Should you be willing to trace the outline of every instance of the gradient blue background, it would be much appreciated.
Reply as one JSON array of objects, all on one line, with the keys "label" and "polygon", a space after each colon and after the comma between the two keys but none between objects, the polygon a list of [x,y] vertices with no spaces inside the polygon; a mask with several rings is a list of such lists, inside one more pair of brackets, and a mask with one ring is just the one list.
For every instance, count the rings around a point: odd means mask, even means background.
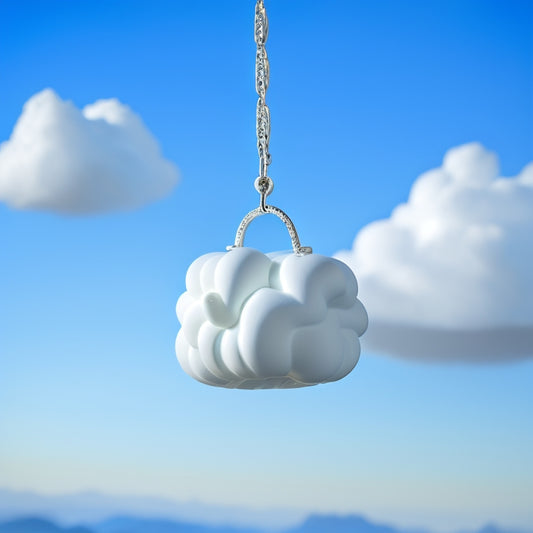
[{"label": "gradient blue background", "polygon": [[[111,494],[142,494],[248,506],[276,506],[318,511],[361,512],[378,520],[444,529],[475,526],[490,520],[533,529],[533,361],[498,365],[424,364],[364,353],[355,371],[340,383],[303,390],[254,392],[219,390],[195,383],[179,369],[173,346],[178,324],[173,310],[188,266],[198,255],[230,245],[242,216],[258,202],[252,181],[256,178],[253,1],[1,1],[0,6],[0,140],[7,140],[26,100],[46,86],[81,107],[100,98],[116,97],[139,114],[160,142],[165,155],[180,167],[181,183],[169,198],[134,212],[78,218],[0,208],[0,487],[55,493],[92,489]],[[350,246],[360,227],[385,216],[407,197],[412,182],[422,172],[439,165],[447,148],[477,140],[500,155],[503,175],[514,175],[533,158],[533,3],[528,1],[342,1],[323,2],[268,0],[271,83],[267,98],[272,113],[271,170],[276,186],[271,202],[285,209],[295,221],[303,243],[326,255]],[[251,227],[247,244],[269,251],[290,246],[282,224],[265,216]]]}]

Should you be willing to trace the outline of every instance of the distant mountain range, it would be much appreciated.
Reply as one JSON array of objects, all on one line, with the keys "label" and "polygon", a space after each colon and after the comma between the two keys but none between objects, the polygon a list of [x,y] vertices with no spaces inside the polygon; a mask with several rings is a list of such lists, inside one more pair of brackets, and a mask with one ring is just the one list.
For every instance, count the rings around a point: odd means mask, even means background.
[{"label": "distant mountain range", "polygon": [[[135,496],[111,496],[92,492],[64,495],[41,495],[35,493],[0,489],[0,533],[301,533],[429,533],[425,531],[402,529],[387,525],[377,524],[357,515],[340,516],[330,515],[306,515],[301,511],[278,509],[252,510],[238,507],[209,505],[197,502],[178,502],[166,499]],[[519,533],[508,529],[490,525],[476,531],[461,533]]]},{"label": "distant mountain range", "polygon": [[[227,526],[218,526],[196,524],[167,520],[148,519],[129,517],[118,517],[109,519],[100,523],[70,527],[62,527],[48,520],[34,517],[24,517],[0,523],[0,533],[260,533],[265,530]],[[301,525],[285,530],[284,533],[415,533],[413,531],[401,530],[390,526],[374,524],[357,515],[345,516],[312,515],[304,521]],[[494,526],[487,526],[473,533],[517,533]],[[418,530],[416,533],[425,533]]]},{"label": "distant mountain range", "polygon": [[0,523],[0,532],[3,533],[96,533],[92,530],[84,527],[63,528],[45,519],[31,518],[22,518],[2,523]]},{"label": "distant mountain range", "polygon": [[224,525],[251,528],[267,529],[281,531],[300,524],[304,521],[308,513],[287,509],[252,509],[226,505],[215,505],[192,501],[181,502],[164,498],[140,496],[126,496],[108,495],[95,492],[85,492],[61,495],[45,495],[27,491],[16,491],[0,488],[0,523],[18,517],[39,517],[48,519],[56,523],[70,525],[100,523],[109,518],[116,516],[141,517],[217,526]]}]

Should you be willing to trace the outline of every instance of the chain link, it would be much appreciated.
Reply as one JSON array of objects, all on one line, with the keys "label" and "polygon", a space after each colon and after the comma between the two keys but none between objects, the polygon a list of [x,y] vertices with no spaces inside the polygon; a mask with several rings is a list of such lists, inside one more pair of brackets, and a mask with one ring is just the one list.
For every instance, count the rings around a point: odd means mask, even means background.
[{"label": "chain link", "polygon": [[257,0],[255,9],[254,32],[254,38],[257,45],[255,69],[255,81],[256,91],[259,97],[257,103],[256,120],[257,143],[259,158],[259,176],[255,181],[255,188],[260,194],[260,203],[259,207],[249,212],[241,222],[236,234],[234,244],[226,248],[229,250],[243,246],[245,233],[252,220],[267,213],[273,214],[282,220],[288,231],[291,239],[293,250],[296,255],[306,255],[312,253],[312,248],[301,245],[296,229],[292,221],[286,213],[280,209],[266,203],[266,199],[273,190],[273,181],[267,174],[271,159],[269,151],[270,129],[270,112],[266,102],[266,93],[269,83],[269,63],[265,45],[268,35],[268,21],[263,0]]},{"label": "chain link", "polygon": [[269,83],[269,63],[265,45],[268,35],[268,21],[263,0],[257,0],[255,10],[254,33],[254,38],[257,45],[255,69],[255,83],[256,91],[259,97],[257,102],[256,115],[256,122],[257,144],[259,159],[259,176],[267,178],[268,167],[271,162],[271,156],[269,152],[270,128],[270,112],[266,102],[266,93]]}]

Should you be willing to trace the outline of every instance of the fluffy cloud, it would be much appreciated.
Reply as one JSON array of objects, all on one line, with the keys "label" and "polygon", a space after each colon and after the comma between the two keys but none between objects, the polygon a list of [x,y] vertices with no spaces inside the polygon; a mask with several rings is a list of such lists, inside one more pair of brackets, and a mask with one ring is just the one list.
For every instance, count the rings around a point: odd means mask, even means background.
[{"label": "fluffy cloud", "polygon": [[0,145],[0,199],[15,208],[45,210],[63,213],[81,214],[134,208],[167,195],[177,182],[178,173],[174,164],[164,159],[156,140],[136,114],[116,99],[100,100],[80,111],[71,102],[63,101],[50,89],[45,89],[28,100],[9,140]]},{"label": "fluffy cloud", "polygon": [[357,296],[357,282],[351,270],[338,260],[314,254],[299,257],[292,253],[267,255],[250,248],[235,248],[228,252],[212,253],[200,257],[189,268],[186,279],[187,290],[177,301],[177,316],[182,325],[176,340],[176,353],[182,368],[195,379],[207,384],[231,388],[293,388],[338,380],[347,375],[357,363],[360,351],[359,337],[367,328],[367,315]]},{"label": "fluffy cloud", "polygon": [[365,346],[376,351],[419,358],[475,361],[512,359],[533,356],[533,162],[514,178],[500,178],[497,156],[476,142],[448,150],[441,167],[422,174],[414,183],[407,203],[399,205],[387,219],[371,223],[358,233],[351,251],[340,252],[337,257],[352,266],[358,277],[361,289],[361,298],[368,310],[371,324],[365,338]]}]

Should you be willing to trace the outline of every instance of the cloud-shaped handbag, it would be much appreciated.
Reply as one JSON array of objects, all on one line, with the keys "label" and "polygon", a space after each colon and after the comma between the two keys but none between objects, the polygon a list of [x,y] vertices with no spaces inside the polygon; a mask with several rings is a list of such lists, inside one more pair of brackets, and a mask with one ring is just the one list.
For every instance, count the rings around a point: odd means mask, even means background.
[{"label": "cloud-shaped handbag", "polygon": [[[229,388],[254,389],[302,387],[339,380],[348,374],[357,363],[360,353],[359,338],[367,328],[367,314],[357,295],[358,288],[355,276],[347,265],[333,258],[313,254],[311,248],[301,246],[294,224],[281,209],[266,204],[266,199],[273,189],[273,181],[266,175],[270,159],[268,148],[270,133],[270,112],[264,100],[269,79],[269,66],[265,48],[268,26],[263,0],[257,0],[255,13],[256,69],[256,89],[259,95],[257,107],[257,141],[260,163],[260,176],[254,184],[260,195],[260,206],[245,216],[238,228],[234,244],[225,252],[208,253],[195,260],[189,268],[186,277],[186,291],[177,302],[177,314],[182,326],[176,338],[176,354],[183,369],[192,377],[205,384]],[[274,252],[266,255],[255,249],[243,247],[244,235],[252,219],[267,213],[275,214],[285,223],[292,241],[293,253]]]},{"label": "cloud-shaped handbag", "polygon": [[[234,245],[225,252],[208,253],[195,260],[189,268],[186,277],[186,289],[177,302],[177,315],[182,326],[176,338],[176,353],[183,370],[196,380],[209,385],[231,388],[253,389],[302,387],[339,380],[347,375],[357,363],[360,353],[359,338],[367,328],[367,313],[357,297],[358,285],[352,270],[344,263],[333,258],[312,253],[310,248],[301,246],[293,223],[283,211],[265,203],[263,193],[261,206],[247,214],[238,230]],[[293,252],[277,252],[265,254],[255,249],[243,247],[244,233],[252,219],[266,213],[276,214],[284,221],[292,238]]]}]

